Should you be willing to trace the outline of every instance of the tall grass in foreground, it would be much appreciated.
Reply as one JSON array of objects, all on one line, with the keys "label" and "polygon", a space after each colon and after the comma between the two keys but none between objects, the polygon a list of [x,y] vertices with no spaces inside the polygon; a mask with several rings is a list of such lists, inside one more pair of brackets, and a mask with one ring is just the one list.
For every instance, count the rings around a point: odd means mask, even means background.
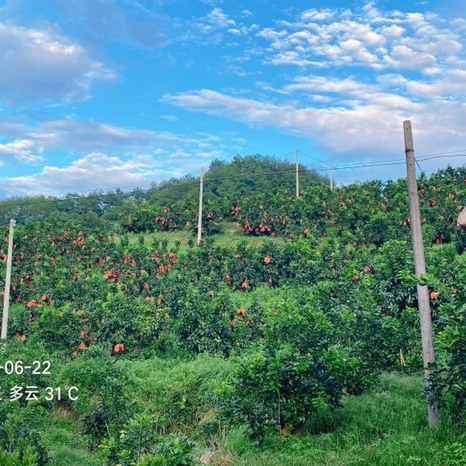
[{"label": "tall grass in foreground", "polygon": [[232,464],[240,466],[321,466],[325,465],[334,466],[408,466],[412,465],[441,466],[459,466],[466,465],[466,432],[456,430],[445,418],[436,429],[430,429],[427,425],[427,413],[425,401],[422,392],[422,378],[392,373],[384,375],[379,386],[369,393],[356,397],[348,397],[344,402],[344,408],[337,412],[328,422],[328,433],[318,434],[285,435],[277,439],[272,439],[261,449],[255,447],[247,441],[240,431],[234,431],[224,439],[221,450],[212,456],[208,464],[216,466]]},{"label": "tall grass in foreground", "polygon": [[[422,389],[422,377],[395,373],[383,375],[379,384],[362,396],[349,396],[343,400],[343,408],[306,426],[305,430],[298,434],[269,438],[261,449],[250,442],[240,428],[216,432],[211,403],[228,379],[231,369],[229,361],[204,355],[190,361],[161,360],[157,359],[135,362],[124,362],[137,376],[139,391],[138,396],[145,401],[146,409],[163,417],[171,424],[189,431],[195,436],[199,447],[196,455],[200,463],[212,466],[365,466],[466,466],[466,431],[457,430],[445,418],[435,430],[427,427],[427,411]],[[82,437],[75,435],[79,428],[76,417],[68,419],[58,412],[46,436],[46,443],[50,449],[52,466],[92,466],[105,463],[97,451],[92,453],[86,450],[86,443]],[[202,439],[212,439],[205,444]]]}]

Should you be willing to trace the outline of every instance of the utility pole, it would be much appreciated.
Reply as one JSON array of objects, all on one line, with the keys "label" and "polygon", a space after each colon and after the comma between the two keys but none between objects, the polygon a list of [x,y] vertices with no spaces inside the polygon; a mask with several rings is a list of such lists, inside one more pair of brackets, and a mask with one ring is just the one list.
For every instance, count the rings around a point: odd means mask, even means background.
[{"label": "utility pole", "polygon": [[[410,120],[403,121],[405,147],[410,211],[410,219],[412,236],[415,267],[415,272],[418,277],[426,274],[426,269],[423,240],[422,235],[420,211],[416,176],[412,133]],[[431,375],[428,365],[435,361],[432,327],[428,290],[427,286],[418,284],[417,289],[418,304],[420,320],[425,382],[427,384]],[[428,410],[428,416],[429,426],[433,427],[437,423],[439,415],[438,407],[433,404],[429,403]]]},{"label": "utility pole", "polygon": [[201,170],[200,179],[199,201],[198,223],[197,240],[198,247],[199,246],[201,242],[202,232],[202,221],[203,199],[203,177],[204,175],[203,170]]},{"label": "utility pole", "polygon": [[4,297],[3,312],[2,320],[1,337],[2,340],[6,340],[7,336],[8,319],[9,307],[10,296],[11,278],[12,260],[13,246],[13,241],[14,229],[16,222],[14,219],[10,219],[10,224],[8,245],[7,260],[7,265],[5,283]]},{"label": "utility pole", "polygon": [[334,187],[333,182],[333,165],[334,164],[330,163],[330,171],[329,169],[330,175],[330,188],[332,192]]},{"label": "utility pole", "polygon": [[299,198],[299,149],[297,149],[296,152],[296,192],[296,198]]}]

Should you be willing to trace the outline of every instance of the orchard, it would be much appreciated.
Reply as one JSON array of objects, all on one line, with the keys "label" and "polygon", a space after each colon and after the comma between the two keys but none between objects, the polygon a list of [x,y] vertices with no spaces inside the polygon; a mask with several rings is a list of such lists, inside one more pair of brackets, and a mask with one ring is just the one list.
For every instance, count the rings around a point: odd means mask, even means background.
[{"label": "orchard", "polygon": [[[378,385],[382,373],[421,374],[422,368],[419,322],[406,184],[405,180],[354,184],[332,190],[323,184],[310,186],[299,199],[286,190],[269,195],[259,193],[225,197],[205,209],[204,239],[200,246],[177,239],[172,244],[159,234],[193,233],[197,227],[196,204],[186,199],[170,206],[147,203],[126,208],[107,223],[87,225],[74,218],[63,222],[54,217],[18,224],[14,238],[8,335],[0,351],[0,365],[4,368],[14,360],[24,364],[3,375],[0,387],[0,460],[5,464],[48,465],[55,451],[44,433],[46,424],[60,415],[74,419],[85,449],[105,464],[198,464],[204,450],[219,442],[219,433],[241,428],[250,441],[262,446],[272,439],[307,432],[317,435],[329,428],[349,397],[360,397]],[[428,286],[437,357],[427,395],[442,408],[442,419],[461,430],[466,420],[466,278],[462,240],[455,220],[466,202],[466,170],[448,168],[418,181],[428,273],[422,280]],[[11,387],[36,386],[37,394],[11,401]],[[6,273],[8,229],[3,227],[0,252],[2,280]],[[33,365],[48,360],[51,374],[29,372],[18,368]],[[224,227],[237,228],[241,241],[222,241]],[[163,385],[150,375],[149,365],[157,366]],[[57,397],[57,387],[67,387]]]}]

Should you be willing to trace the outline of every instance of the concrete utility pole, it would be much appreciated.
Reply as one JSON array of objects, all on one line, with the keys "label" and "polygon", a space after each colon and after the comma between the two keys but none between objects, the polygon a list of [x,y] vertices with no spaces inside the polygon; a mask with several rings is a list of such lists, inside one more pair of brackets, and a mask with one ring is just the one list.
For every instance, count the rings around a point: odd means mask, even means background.
[{"label": "concrete utility pole", "polygon": [[201,241],[202,233],[202,221],[203,199],[203,178],[204,174],[202,170],[201,169],[200,180],[199,201],[198,223],[197,240],[197,245],[200,245]]},{"label": "concrete utility pole", "polygon": [[2,320],[1,339],[5,340],[7,337],[8,320],[9,306],[10,297],[11,277],[12,261],[13,245],[13,241],[14,229],[16,222],[13,218],[10,222],[9,236],[7,258],[7,265],[5,283],[4,296],[3,313]]},{"label": "concrete utility pole", "polygon": [[[418,277],[426,274],[426,269],[419,204],[417,183],[415,171],[415,165],[411,122],[407,120],[403,122],[407,172],[408,189],[410,208],[410,218],[415,266],[415,272]],[[432,327],[428,290],[427,286],[418,284],[417,289],[418,305],[419,309],[425,380],[427,384],[432,373],[427,366],[435,361]],[[431,427],[437,423],[439,414],[437,407],[429,403],[428,410],[428,420]]]},{"label": "concrete utility pole", "polygon": [[299,198],[299,149],[297,149],[296,152],[296,192],[296,198]]}]

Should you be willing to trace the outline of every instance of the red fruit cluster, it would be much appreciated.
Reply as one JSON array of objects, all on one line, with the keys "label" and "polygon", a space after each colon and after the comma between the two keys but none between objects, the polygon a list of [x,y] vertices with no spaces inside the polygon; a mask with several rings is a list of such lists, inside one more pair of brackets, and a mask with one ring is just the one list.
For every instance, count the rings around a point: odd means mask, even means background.
[{"label": "red fruit cluster", "polygon": [[240,308],[236,311],[236,315],[239,317],[245,317],[246,313],[246,311],[245,310]]},{"label": "red fruit cluster", "polygon": [[113,348],[113,352],[117,353],[122,352],[125,350],[124,344],[122,343],[116,343]]}]

